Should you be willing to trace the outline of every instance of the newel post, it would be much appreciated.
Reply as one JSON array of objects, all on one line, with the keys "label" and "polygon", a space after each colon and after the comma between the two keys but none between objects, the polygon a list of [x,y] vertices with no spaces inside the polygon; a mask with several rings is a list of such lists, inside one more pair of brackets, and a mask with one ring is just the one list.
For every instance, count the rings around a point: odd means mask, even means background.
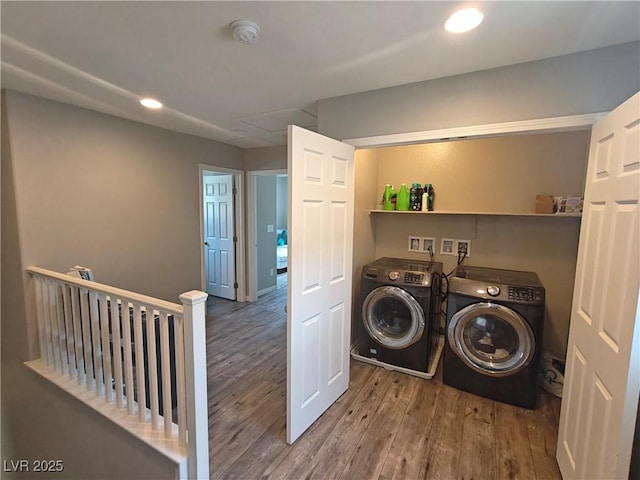
[{"label": "newel post", "polygon": [[179,297],[183,306],[184,324],[185,370],[187,413],[188,447],[188,479],[209,479],[208,417],[206,340],[205,327],[206,305],[207,293],[194,290],[184,293]]}]

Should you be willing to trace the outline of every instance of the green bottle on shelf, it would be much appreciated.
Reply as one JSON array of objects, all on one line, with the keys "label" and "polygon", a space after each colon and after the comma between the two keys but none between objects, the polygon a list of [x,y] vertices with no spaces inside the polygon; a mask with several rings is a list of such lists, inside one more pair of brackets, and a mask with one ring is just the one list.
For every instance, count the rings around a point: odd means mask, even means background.
[{"label": "green bottle on shelf", "polygon": [[406,184],[402,183],[399,191],[397,195],[396,209],[400,211],[408,211],[410,206],[410,193],[407,188]]},{"label": "green bottle on shelf", "polygon": [[385,210],[394,210],[395,208],[394,204],[392,202],[393,191],[393,187],[389,184],[387,184],[384,191],[383,195],[382,204],[382,209]]}]

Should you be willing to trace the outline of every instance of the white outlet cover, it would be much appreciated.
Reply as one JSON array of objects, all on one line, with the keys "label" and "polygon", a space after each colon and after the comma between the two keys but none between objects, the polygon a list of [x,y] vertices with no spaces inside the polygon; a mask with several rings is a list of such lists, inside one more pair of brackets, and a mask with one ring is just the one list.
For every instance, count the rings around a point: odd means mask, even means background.
[{"label": "white outlet cover", "polygon": [[273,233],[274,231],[274,225],[270,225],[272,224],[268,225],[267,226],[267,233]]},{"label": "white outlet cover", "polygon": [[445,238],[441,238],[441,247],[440,254],[445,255],[450,255],[457,256],[457,244],[455,239]]},{"label": "white outlet cover", "polygon": [[433,237],[421,237],[421,242],[420,243],[421,247],[421,251],[424,253],[428,253],[429,249],[429,247],[431,247],[431,251],[434,255],[436,253],[436,249],[435,245],[436,239]]},{"label": "white outlet cover", "polygon": [[456,242],[455,249],[456,255],[459,250],[459,245],[462,243],[467,245],[467,251],[466,256],[467,258],[471,256],[471,250],[470,252],[471,246],[471,241],[469,240],[456,240]]},{"label": "white outlet cover", "polygon": [[408,251],[413,252],[421,252],[421,239],[422,238],[418,237],[409,236],[408,239]]}]

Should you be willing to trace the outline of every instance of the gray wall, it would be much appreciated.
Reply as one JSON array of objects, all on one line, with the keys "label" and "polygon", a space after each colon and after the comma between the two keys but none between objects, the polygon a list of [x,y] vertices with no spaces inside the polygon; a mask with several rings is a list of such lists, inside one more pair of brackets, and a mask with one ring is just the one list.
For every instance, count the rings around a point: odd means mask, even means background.
[{"label": "gray wall", "polygon": [[318,112],[318,132],[339,139],[440,129],[445,128],[609,111],[640,90],[640,41],[538,61],[350,95],[320,100]]},{"label": "gray wall", "polygon": [[263,170],[274,170],[287,169],[287,145],[279,146],[248,149],[244,151],[244,165],[246,171]]},{"label": "gray wall", "polygon": [[59,478],[171,478],[168,461],[147,447],[143,446],[49,383],[36,376],[21,363],[38,355],[33,325],[30,286],[23,270],[31,264],[63,272],[71,265],[82,264],[93,268],[98,281],[176,302],[181,292],[201,287],[198,169],[199,163],[243,169],[242,149],[14,92],[4,92],[2,107],[2,346],[2,459],[63,459],[66,468]]},{"label": "gray wall", "polygon": [[242,150],[233,146],[123,120],[110,116],[17,93],[7,92],[7,106],[17,212],[20,229],[20,254],[24,265],[36,265],[64,272],[70,265],[81,264],[93,268],[97,280],[123,288],[173,301],[184,291],[201,288],[199,194],[199,163],[243,170]]},{"label": "gray wall", "polygon": [[[277,277],[276,274],[276,238],[277,234],[276,227],[277,179],[276,175],[260,175],[256,177],[256,187],[257,209],[256,213],[257,249],[257,269],[258,277],[257,288],[259,292],[276,286]],[[267,225],[273,225],[273,232],[267,232]]]}]

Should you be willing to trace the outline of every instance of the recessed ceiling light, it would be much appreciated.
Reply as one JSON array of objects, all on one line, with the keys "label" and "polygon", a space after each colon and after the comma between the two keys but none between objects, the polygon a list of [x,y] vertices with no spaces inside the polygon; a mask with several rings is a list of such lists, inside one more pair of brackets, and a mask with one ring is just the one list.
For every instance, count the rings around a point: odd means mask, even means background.
[{"label": "recessed ceiling light", "polygon": [[147,108],[152,109],[159,109],[163,107],[162,103],[152,98],[145,98],[140,100],[140,104],[141,104]]},{"label": "recessed ceiling light", "polygon": [[445,29],[451,33],[461,33],[469,31],[477,27],[483,20],[484,15],[480,11],[475,8],[464,8],[452,14],[445,23]]}]

